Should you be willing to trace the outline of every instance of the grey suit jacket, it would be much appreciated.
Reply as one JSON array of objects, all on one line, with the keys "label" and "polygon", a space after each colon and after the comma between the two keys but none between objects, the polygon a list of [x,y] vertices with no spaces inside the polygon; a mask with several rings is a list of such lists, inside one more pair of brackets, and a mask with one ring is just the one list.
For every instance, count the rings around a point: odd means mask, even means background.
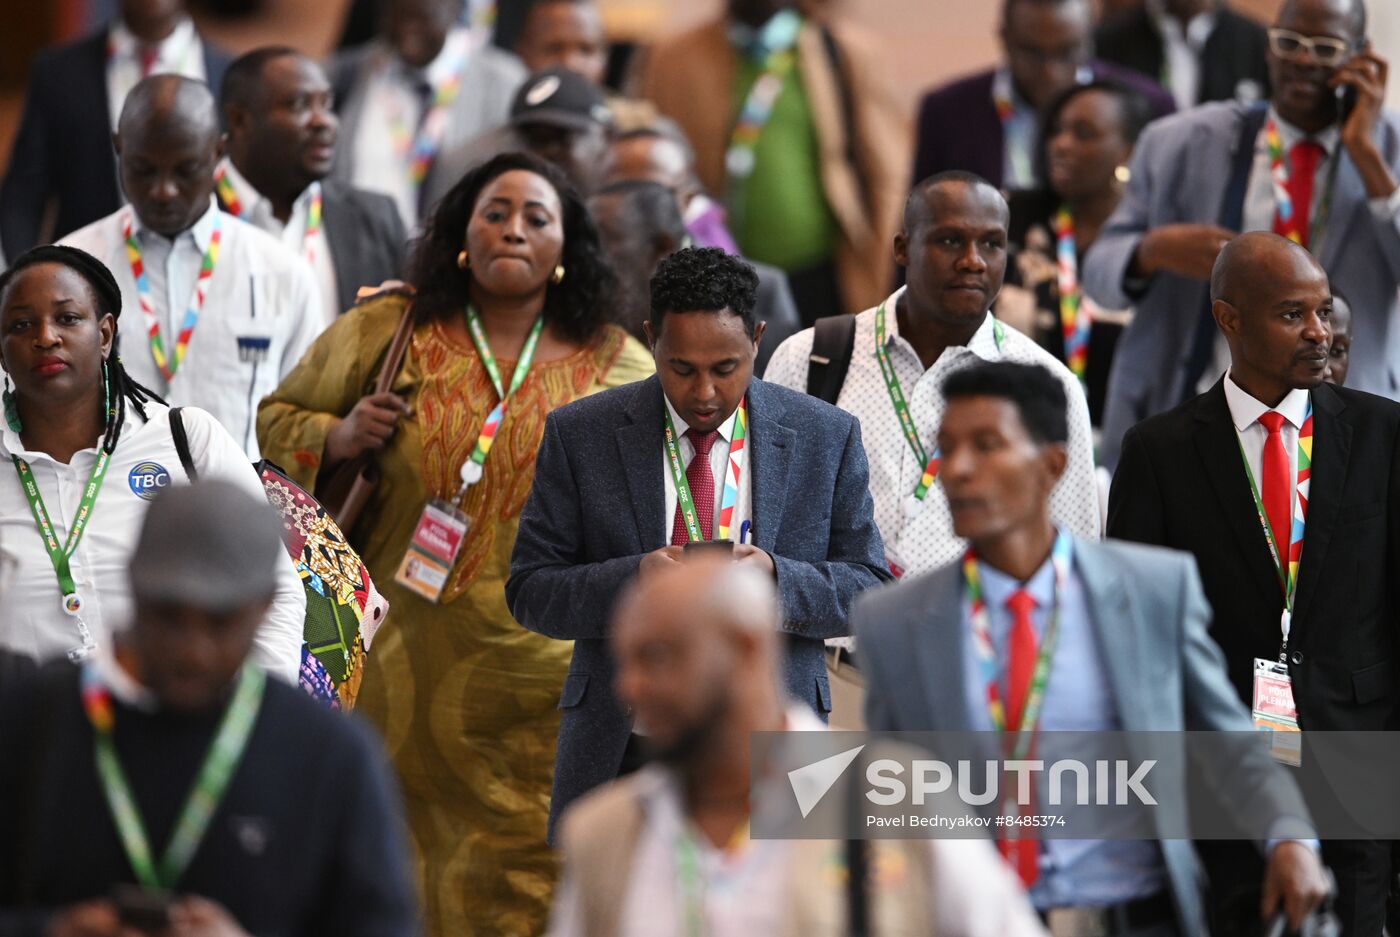
[{"label": "grey suit jacket", "polygon": [[328,180],[323,187],[323,223],[335,272],[339,311],[344,312],[354,305],[360,286],[376,286],[386,280],[400,278],[404,275],[406,239],[403,223],[392,199],[385,195],[355,188],[335,180]]},{"label": "grey suit jacket", "polygon": [[[427,193],[446,193],[470,167],[459,155],[467,143],[483,133],[506,122],[513,96],[528,74],[524,66],[515,56],[493,46],[481,46],[472,52],[462,75],[461,91],[454,100],[443,138],[423,183],[425,211],[433,206]],[[331,176],[346,182],[353,182],[355,141],[360,130],[368,94],[369,79],[377,65],[392,55],[387,46],[378,40],[337,55],[328,66],[340,120],[340,141]]]},{"label": "grey suit jacket", "polygon": [[[1074,565],[1085,591],[1124,732],[1252,731],[1252,722],[1228,680],[1221,652],[1207,632],[1211,614],[1192,557],[1181,552],[1114,541],[1095,542],[1074,538]],[[867,684],[867,724],[872,731],[963,731],[972,726],[964,668],[970,637],[962,612],[963,587],[960,563],[953,563],[929,573],[859,597],[852,615]],[[1235,764],[1207,764],[1213,786],[1241,810],[1255,811],[1257,828],[1268,828],[1271,819],[1307,820],[1309,815],[1292,781],[1267,757],[1250,748]],[[1199,865],[1189,840],[1164,838],[1160,843],[1182,934],[1205,934]]]},{"label": "grey suit jacket", "polygon": [[[665,545],[668,522],[664,515],[663,396],[659,380],[655,377],[580,399],[551,413],[546,420],[531,493],[522,511],[505,593],[512,613],[526,629],[575,643],[560,702],[563,713],[557,752],[550,824],[572,800],[618,774],[632,724],[613,693],[614,666],[607,642],[612,608],[622,589],[635,578],[642,556]],[[823,639],[848,634],[847,616],[856,593],[890,579],[868,489],[867,465],[856,418],[822,401],[755,379],[748,388],[750,476],[754,544],[772,555],[784,614],[785,680],[789,694],[822,714],[831,710]]]},{"label": "grey suit jacket", "polygon": [[[1216,223],[1220,218],[1233,155],[1247,109],[1241,103],[1211,103],[1152,123],[1140,137],[1131,162],[1131,178],[1120,204],[1086,255],[1082,279],[1087,293],[1107,309],[1135,308],[1135,316],[1116,348],[1105,411],[1101,460],[1110,467],[1115,466],[1122,435],[1139,420],[1174,407],[1196,393],[1186,384],[1194,331],[1208,299],[1207,283],[1164,273],[1153,277],[1140,297],[1125,292],[1125,276],[1140,241],[1149,228],[1172,223]],[[1400,218],[1383,223],[1374,217],[1356,167],[1343,148],[1323,241],[1315,247],[1334,288],[1350,299],[1355,320],[1348,387],[1400,399],[1400,326],[1395,323],[1400,282]],[[1374,138],[1392,172],[1400,176],[1400,115],[1387,110],[1377,124]]]}]

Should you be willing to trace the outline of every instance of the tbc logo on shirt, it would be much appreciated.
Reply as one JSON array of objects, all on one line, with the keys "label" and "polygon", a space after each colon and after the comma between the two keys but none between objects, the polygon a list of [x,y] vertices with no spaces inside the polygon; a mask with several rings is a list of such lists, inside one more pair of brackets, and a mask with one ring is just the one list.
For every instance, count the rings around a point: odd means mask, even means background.
[{"label": "tbc logo on shirt", "polygon": [[170,475],[164,467],[154,462],[144,462],[136,465],[129,473],[129,484],[133,493],[144,500],[150,501],[154,499],[159,490],[169,486],[171,481]]}]

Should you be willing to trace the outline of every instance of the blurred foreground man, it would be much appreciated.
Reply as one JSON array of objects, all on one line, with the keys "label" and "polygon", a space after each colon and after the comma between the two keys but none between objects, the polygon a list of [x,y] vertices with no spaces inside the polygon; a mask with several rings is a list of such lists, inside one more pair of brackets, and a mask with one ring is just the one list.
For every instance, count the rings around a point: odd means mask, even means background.
[{"label": "blurred foreground man", "polygon": [[[610,638],[617,663],[617,693],[635,714],[657,762],[584,798],[564,816],[562,838],[566,864],[551,930],[552,937],[676,937],[693,934],[834,936],[849,934],[846,894],[831,872],[845,873],[843,843],[823,840],[751,840],[748,834],[749,807],[763,792],[750,790],[750,734],[763,731],[819,731],[824,727],[806,707],[787,700],[779,677],[782,650],[777,629],[784,617],[773,581],[754,569],[716,559],[691,559],[642,580],[620,605]],[[1043,935],[1015,882],[984,839],[871,841],[873,867],[900,866],[909,874],[875,877],[871,906],[880,908],[872,935],[934,933],[948,937]]]},{"label": "blurred foreground man", "polygon": [[286,561],[277,518],[265,502],[221,481],[168,489],[150,506],[130,570],[135,609],[130,629],[80,669],[63,660],[4,690],[0,717],[0,934],[105,937],[164,934],[233,937],[244,935],[414,935],[417,925],[397,797],[376,742],[352,720],[325,709],[295,688],[265,679],[258,667],[244,667],[254,633],[273,595],[276,565]]}]

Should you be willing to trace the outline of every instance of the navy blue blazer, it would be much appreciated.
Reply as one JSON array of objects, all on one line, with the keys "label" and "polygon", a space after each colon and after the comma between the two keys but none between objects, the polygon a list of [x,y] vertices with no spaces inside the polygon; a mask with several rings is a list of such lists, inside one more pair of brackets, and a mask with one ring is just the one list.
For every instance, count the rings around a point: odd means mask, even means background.
[{"label": "navy blue blazer", "polygon": [[[23,112],[5,179],[0,189],[0,236],[5,256],[11,259],[44,240],[55,240],[116,211],[123,204],[112,137],[106,78],[106,47],[109,31],[105,28],[85,38],[39,52],[31,66]],[[231,60],[229,54],[201,39],[208,83],[217,98],[222,77]],[[50,201],[57,202],[53,231],[41,230]]]},{"label": "navy blue blazer", "polygon": [[[658,378],[654,377],[582,399],[552,412],[546,420],[532,491],[522,511],[505,593],[513,616],[530,631],[576,643],[560,701],[563,714],[556,759],[551,824],[571,801],[617,775],[633,722],[613,695],[614,664],[607,641],[613,605],[623,587],[636,575],[642,556],[667,544],[663,466],[663,392]],[[856,593],[890,579],[868,489],[868,469],[856,418],[810,396],[754,379],[747,394],[754,544],[772,555],[784,612],[787,651],[784,672],[788,693],[823,714],[831,710],[822,640],[849,634],[848,613]]]}]

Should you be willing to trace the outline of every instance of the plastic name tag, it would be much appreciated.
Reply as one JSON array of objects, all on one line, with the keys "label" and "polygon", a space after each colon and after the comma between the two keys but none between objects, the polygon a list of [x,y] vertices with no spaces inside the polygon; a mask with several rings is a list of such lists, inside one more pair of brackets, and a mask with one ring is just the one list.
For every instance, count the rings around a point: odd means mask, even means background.
[{"label": "plastic name tag", "polygon": [[1255,658],[1254,663],[1253,702],[1253,721],[1256,729],[1271,733],[1271,755],[1276,761],[1296,767],[1301,765],[1301,731],[1298,723],[1290,673],[1285,663]]},{"label": "plastic name tag", "polygon": [[412,539],[395,576],[397,582],[430,601],[438,602],[471,524],[470,519],[453,505],[435,497],[427,503],[416,527]]}]

